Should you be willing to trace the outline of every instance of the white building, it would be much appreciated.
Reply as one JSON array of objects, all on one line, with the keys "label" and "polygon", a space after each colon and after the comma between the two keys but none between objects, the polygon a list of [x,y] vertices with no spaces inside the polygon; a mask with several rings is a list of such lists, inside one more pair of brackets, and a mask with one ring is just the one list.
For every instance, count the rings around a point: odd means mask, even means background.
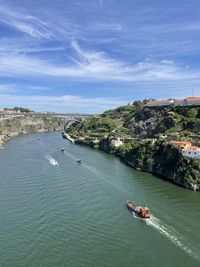
[{"label": "white building", "polygon": [[111,145],[115,146],[113,147],[118,147],[124,143],[118,138],[117,140],[111,140]]},{"label": "white building", "polygon": [[192,157],[192,158],[196,158],[200,159],[200,147],[195,146],[191,146],[188,148],[182,149],[182,152],[183,156]]}]

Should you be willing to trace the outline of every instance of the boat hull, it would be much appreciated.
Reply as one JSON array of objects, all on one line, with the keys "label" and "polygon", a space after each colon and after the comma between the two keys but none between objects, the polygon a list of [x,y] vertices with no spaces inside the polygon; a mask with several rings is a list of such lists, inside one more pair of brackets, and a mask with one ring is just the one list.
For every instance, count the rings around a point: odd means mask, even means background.
[{"label": "boat hull", "polygon": [[135,202],[131,201],[127,201],[127,207],[130,211],[135,213],[142,218],[146,218],[144,219],[150,218],[150,212],[148,208],[146,207],[142,207],[136,204]]}]

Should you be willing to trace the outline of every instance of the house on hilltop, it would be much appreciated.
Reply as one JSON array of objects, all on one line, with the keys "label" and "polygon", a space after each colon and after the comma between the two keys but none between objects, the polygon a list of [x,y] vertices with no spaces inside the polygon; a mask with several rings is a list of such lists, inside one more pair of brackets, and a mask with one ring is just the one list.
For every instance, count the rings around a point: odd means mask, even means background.
[{"label": "house on hilltop", "polygon": [[148,103],[143,106],[147,107],[160,107],[169,106],[173,107],[180,106],[200,106],[200,97],[188,97],[184,99],[175,100],[177,99],[158,100],[151,100],[147,102]]},{"label": "house on hilltop", "polygon": [[151,100],[144,105],[144,106],[149,107],[156,107],[169,106],[173,104],[174,102],[175,101],[171,99],[169,100]]},{"label": "house on hilltop", "polygon": [[177,146],[181,148],[182,149],[186,149],[192,146],[191,142],[187,141],[171,141],[172,144]]},{"label": "house on hilltop", "polygon": [[182,155],[185,156],[189,157],[196,158],[200,159],[200,147],[196,146],[192,146],[191,142],[187,141],[171,141],[172,144],[177,146],[181,148],[182,152]]},{"label": "house on hilltop", "polygon": [[183,156],[192,157],[192,158],[196,158],[200,159],[200,147],[195,146],[191,146],[191,147],[183,149],[182,152]]}]

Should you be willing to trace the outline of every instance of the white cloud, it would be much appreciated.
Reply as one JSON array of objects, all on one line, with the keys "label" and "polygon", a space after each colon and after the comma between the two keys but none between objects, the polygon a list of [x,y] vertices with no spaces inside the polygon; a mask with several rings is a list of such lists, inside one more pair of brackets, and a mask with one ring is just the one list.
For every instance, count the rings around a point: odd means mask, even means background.
[{"label": "white cloud", "polygon": [[1,6],[0,9],[0,21],[10,26],[15,28],[15,29],[27,34],[33,37],[38,38],[44,38],[49,39],[55,37],[53,33],[50,30],[46,23],[36,17],[31,15],[27,15],[26,12],[18,12]]},{"label": "white cloud", "polygon": [[52,111],[73,112],[80,112],[85,113],[89,112],[93,113],[97,112],[101,112],[107,109],[116,107],[127,103],[127,101],[124,101],[117,98],[87,98],[80,96],[67,95],[59,96],[36,96],[20,95],[0,94],[0,106],[5,107],[22,106],[29,107],[37,111],[41,111],[48,110]]},{"label": "white cloud", "polygon": [[[166,10],[164,13],[152,6],[128,11],[121,18],[123,3],[115,7],[115,13],[112,9],[112,1],[87,1],[87,5],[78,0],[68,4],[64,3],[61,11],[61,4],[45,1],[41,2],[41,6],[29,3],[22,6],[19,2],[9,9],[7,0],[0,8],[0,21],[16,31],[4,32],[5,36],[0,43],[0,77],[12,78],[12,82],[16,79],[25,79],[30,82],[35,79],[38,85],[41,80],[45,84],[52,80],[54,83],[61,79],[65,82],[90,82],[103,83],[108,82],[118,84],[124,88],[133,86],[133,95],[137,88],[143,88],[145,93],[150,90],[152,95],[156,92],[163,94],[162,90],[168,88],[168,93],[171,89],[182,93],[184,88],[198,87],[200,80],[200,70],[197,66],[191,67],[193,60],[177,57],[189,53],[199,53],[199,44],[198,35],[200,22],[191,17],[191,21],[176,20],[177,10]],[[36,87],[28,87],[24,89],[19,86],[13,85],[0,85],[0,94],[10,94],[9,98],[11,101],[11,93],[20,92],[36,91]],[[59,100],[47,99],[54,107],[58,107],[56,103],[63,107],[64,99],[59,96]],[[175,16],[171,21],[170,13],[174,12]],[[86,100],[76,98],[76,103]],[[21,98],[25,101],[30,101],[28,97]],[[177,61],[187,63],[178,65]],[[45,104],[37,98],[38,103]],[[109,100],[103,99],[104,104]],[[168,20],[162,19],[169,16]],[[39,87],[41,91],[46,89]],[[88,106],[90,101],[86,99]],[[91,89],[90,95],[94,94]],[[148,57],[153,59],[144,59]]]},{"label": "white cloud", "polygon": [[177,65],[172,61],[166,60],[156,61],[148,59],[145,60],[136,64],[128,64],[125,62],[111,58],[103,52],[87,51],[81,49],[77,42],[72,42],[72,46],[76,52],[76,56],[71,63],[62,64],[54,61],[50,61],[38,58],[37,56],[24,55],[16,53],[12,54],[13,53],[8,54],[4,52],[0,52],[0,76],[14,76],[43,77],[66,78],[91,81],[91,80],[102,81],[112,81],[135,82],[153,82],[166,81],[164,82],[172,81],[195,80],[199,80],[200,74],[200,70],[191,70],[187,67]]}]

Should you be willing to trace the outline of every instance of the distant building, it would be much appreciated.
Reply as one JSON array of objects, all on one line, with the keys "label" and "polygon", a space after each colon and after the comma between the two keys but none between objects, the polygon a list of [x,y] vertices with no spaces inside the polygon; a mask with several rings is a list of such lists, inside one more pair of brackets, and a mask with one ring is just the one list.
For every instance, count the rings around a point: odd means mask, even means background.
[{"label": "distant building", "polygon": [[185,156],[189,157],[196,158],[200,159],[200,147],[192,146],[186,149],[183,149],[182,152],[183,156]]},{"label": "distant building", "polygon": [[117,140],[111,140],[111,145],[115,146],[113,147],[118,147],[124,143],[118,138]]},{"label": "distant building", "polygon": [[152,100],[148,102],[146,102],[148,103],[143,106],[150,107],[158,107],[165,106],[169,106],[174,103],[174,100]]},{"label": "distant building", "polygon": [[79,139],[79,141],[85,141],[86,137],[80,136]]},{"label": "distant building", "polygon": [[200,105],[200,97],[189,97],[183,100],[183,106],[199,105]]},{"label": "distant building", "polygon": [[192,146],[191,142],[185,141],[171,141],[171,143],[180,147],[182,151],[182,155],[185,156],[189,157],[196,158],[200,159],[200,147],[196,146]]},{"label": "distant building", "polygon": [[175,145],[180,147],[182,149],[186,149],[192,146],[191,142],[187,141],[171,141],[171,143]]},{"label": "distant building", "polygon": [[143,106],[148,107],[156,107],[169,106],[173,107],[180,106],[200,106],[200,97],[189,97],[185,99],[181,99],[177,100],[176,99],[160,100],[151,100],[145,105]]}]

